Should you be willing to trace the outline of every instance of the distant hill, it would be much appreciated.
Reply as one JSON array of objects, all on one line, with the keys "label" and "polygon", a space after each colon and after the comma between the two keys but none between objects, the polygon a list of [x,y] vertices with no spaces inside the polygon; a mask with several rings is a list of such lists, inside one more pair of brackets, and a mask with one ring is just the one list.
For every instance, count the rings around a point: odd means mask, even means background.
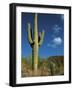
[{"label": "distant hill", "polygon": [[48,58],[49,69],[50,68],[51,69],[51,73],[52,75],[56,75],[60,74],[63,75],[64,73],[64,56],[52,56]]},{"label": "distant hill", "polygon": [[64,56],[52,56],[48,58],[48,62],[52,62],[56,64],[61,64],[59,63],[64,64]]}]

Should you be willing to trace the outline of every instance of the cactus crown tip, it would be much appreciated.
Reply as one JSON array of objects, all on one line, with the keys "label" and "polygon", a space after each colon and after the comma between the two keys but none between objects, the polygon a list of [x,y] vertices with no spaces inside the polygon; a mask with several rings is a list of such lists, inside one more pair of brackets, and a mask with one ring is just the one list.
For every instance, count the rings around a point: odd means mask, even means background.
[{"label": "cactus crown tip", "polygon": [[28,24],[30,24],[29,21]]}]

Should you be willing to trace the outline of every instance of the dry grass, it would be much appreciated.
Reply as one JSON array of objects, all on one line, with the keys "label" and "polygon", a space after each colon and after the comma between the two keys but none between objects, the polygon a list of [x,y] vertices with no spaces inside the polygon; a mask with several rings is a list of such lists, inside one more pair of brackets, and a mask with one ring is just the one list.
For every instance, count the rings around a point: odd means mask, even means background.
[{"label": "dry grass", "polygon": [[26,58],[21,59],[23,60],[22,61],[21,65],[22,63],[21,68],[21,76],[24,77],[30,77],[34,76],[32,77],[37,76],[51,76],[60,75],[64,75],[64,57],[62,56],[52,56],[54,57],[49,57],[47,60],[45,59],[40,60],[39,62],[38,69],[35,75],[35,71],[33,69],[32,71],[32,66],[29,59],[28,62]]}]

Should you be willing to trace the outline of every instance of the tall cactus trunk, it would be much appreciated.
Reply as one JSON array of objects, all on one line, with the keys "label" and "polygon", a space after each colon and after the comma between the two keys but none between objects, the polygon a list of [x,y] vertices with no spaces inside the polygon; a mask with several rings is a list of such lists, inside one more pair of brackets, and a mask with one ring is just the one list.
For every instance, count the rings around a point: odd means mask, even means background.
[{"label": "tall cactus trunk", "polygon": [[35,76],[37,74],[38,64],[38,45],[36,44],[34,44],[32,50],[32,55],[33,67],[32,65],[34,72]]},{"label": "tall cactus trunk", "polygon": [[34,73],[36,74],[37,73],[38,65],[38,31],[37,18],[37,14],[35,14],[34,19],[34,41],[33,50],[33,54],[34,66]]},{"label": "tall cactus trunk", "polygon": [[34,33],[33,31],[34,36],[33,34],[34,38],[32,40],[32,35],[30,30],[31,30],[30,24],[28,22],[28,39],[30,46],[31,44],[32,50],[32,68],[34,71],[34,75],[37,75],[38,65],[38,49],[41,44],[42,44],[44,36],[44,30],[40,35],[40,39],[39,41],[38,34],[38,29],[37,18],[37,14],[35,14],[34,17]]}]

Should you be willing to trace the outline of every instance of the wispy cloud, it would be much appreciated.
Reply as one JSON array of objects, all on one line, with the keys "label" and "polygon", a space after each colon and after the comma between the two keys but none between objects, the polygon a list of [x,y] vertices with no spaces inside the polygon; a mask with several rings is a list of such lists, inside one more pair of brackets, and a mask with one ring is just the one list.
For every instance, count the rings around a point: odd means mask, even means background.
[{"label": "wispy cloud", "polygon": [[52,29],[54,32],[55,33],[59,33],[62,29],[63,28],[59,27],[59,25],[55,24],[57,25],[54,25]]},{"label": "wispy cloud", "polygon": [[56,48],[56,45],[54,44],[49,44],[49,42],[47,46],[49,47]]},{"label": "wispy cloud", "polygon": [[62,40],[61,37],[55,37],[50,43],[49,42],[47,46],[50,47],[56,48],[56,47],[61,45],[62,44]]}]

